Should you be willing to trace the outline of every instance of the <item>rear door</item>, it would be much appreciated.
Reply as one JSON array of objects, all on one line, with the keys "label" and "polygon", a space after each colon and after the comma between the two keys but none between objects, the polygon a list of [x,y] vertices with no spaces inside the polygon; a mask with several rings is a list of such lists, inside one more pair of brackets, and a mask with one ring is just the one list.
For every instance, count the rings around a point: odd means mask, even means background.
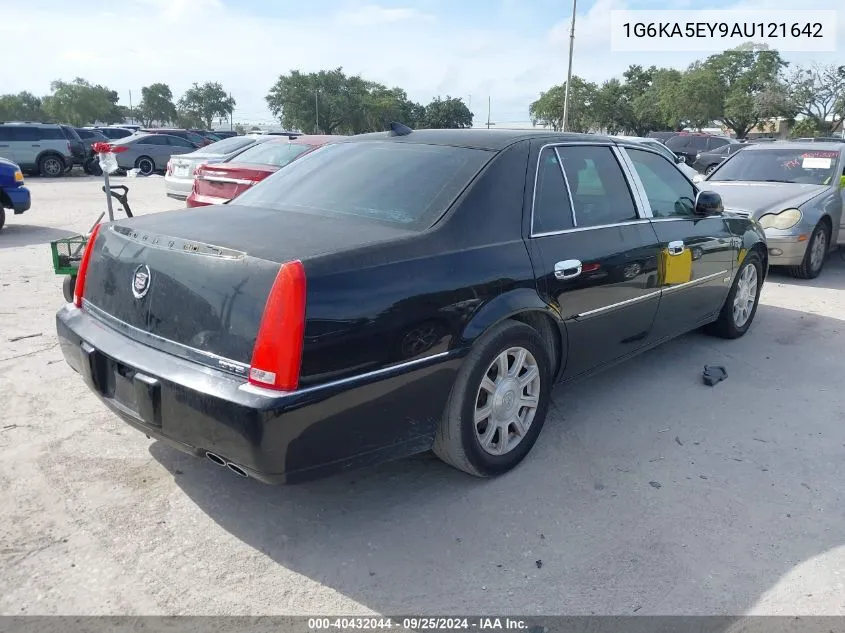
[{"label": "rear door", "polygon": [[650,222],[643,216],[630,189],[617,149],[612,145],[543,144],[536,140],[532,149],[532,165],[536,165],[528,244],[538,279],[538,290],[543,298],[564,320],[567,328],[568,350],[564,350],[564,377],[572,377],[636,351],[648,339],[658,307],[660,290],[657,281],[658,242]]},{"label": "rear door", "polygon": [[5,158],[19,164],[18,154],[15,139],[14,126],[4,125],[0,125],[0,157]]},{"label": "rear door", "polygon": [[719,311],[727,295],[739,252],[739,238],[731,233],[727,220],[723,216],[700,217],[693,214],[697,190],[673,165],[662,156],[644,149],[627,147],[624,151],[631,163],[635,177],[639,179],[653,227],[659,241],[660,258],[658,279],[662,294],[653,334],[654,340],[670,337],[697,327]]}]

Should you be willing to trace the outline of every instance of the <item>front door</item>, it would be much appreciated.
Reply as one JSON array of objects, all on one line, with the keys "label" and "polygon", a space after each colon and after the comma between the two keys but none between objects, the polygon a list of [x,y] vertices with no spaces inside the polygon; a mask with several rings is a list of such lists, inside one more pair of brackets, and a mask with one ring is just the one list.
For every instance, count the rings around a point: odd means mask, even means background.
[{"label": "front door", "polygon": [[563,350],[564,378],[572,377],[638,350],[648,339],[659,304],[658,267],[659,246],[649,220],[640,216],[619,160],[618,150],[610,145],[559,144],[533,148],[532,154],[538,165],[533,196],[530,237],[528,243],[537,274],[539,293],[566,323],[568,347]]},{"label": "front door", "polygon": [[700,217],[694,214],[697,189],[676,167],[662,156],[650,151],[628,147],[626,152],[640,181],[652,216],[652,223],[660,245],[660,283],[662,295],[653,334],[655,340],[669,337],[694,328],[711,318],[721,309],[730,287],[732,276],[739,254],[739,237],[732,234],[726,219],[721,216]]}]

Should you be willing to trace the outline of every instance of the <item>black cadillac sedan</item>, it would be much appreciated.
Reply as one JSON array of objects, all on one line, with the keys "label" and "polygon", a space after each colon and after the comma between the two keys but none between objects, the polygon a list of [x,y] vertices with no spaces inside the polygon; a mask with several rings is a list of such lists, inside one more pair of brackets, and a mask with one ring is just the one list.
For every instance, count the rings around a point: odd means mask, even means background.
[{"label": "black cadillac sedan", "polygon": [[313,152],[225,205],[166,212],[98,225],[81,262],[74,300],[56,314],[63,356],[107,406],[135,429],[243,475],[270,483],[291,483],[430,450],[455,467],[477,476],[496,476],[516,466],[532,448],[543,426],[553,384],[581,377],[703,325],[721,337],[741,337],[752,323],[769,262],[764,233],[754,220],[725,213],[718,195],[697,189],[669,159],[640,144],[587,135],[498,130],[417,130],[394,125],[391,132],[351,137]]}]

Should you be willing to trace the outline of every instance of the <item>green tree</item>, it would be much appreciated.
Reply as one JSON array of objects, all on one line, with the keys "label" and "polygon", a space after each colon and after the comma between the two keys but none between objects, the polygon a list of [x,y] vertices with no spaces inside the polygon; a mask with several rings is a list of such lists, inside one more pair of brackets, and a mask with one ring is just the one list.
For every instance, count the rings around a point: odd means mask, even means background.
[{"label": "green tree", "polygon": [[759,106],[761,96],[777,85],[781,74],[788,65],[778,52],[765,46],[748,44],[708,57],[700,66],[715,73],[722,85],[722,112],[718,118],[726,127],[734,131],[738,139],[743,137],[765,117]]},{"label": "green tree", "polygon": [[399,120],[412,127],[419,126],[424,114],[423,107],[409,100],[404,90],[395,87],[389,88],[381,84],[366,80],[359,76],[347,76],[340,67],[332,70],[323,70],[313,73],[305,73],[295,70],[286,75],[281,75],[265,97],[269,108],[285,128],[329,134],[355,134],[386,129],[390,121]]},{"label": "green tree", "polygon": [[723,115],[724,93],[723,85],[716,73],[709,68],[699,65],[695,65],[683,73],[676,84],[664,85],[660,108],[676,128],[691,127],[698,130],[709,125]]},{"label": "green tree", "polygon": [[246,128],[241,124],[239,123],[234,126],[235,131],[238,135],[242,135],[246,134]]},{"label": "green tree", "polygon": [[75,78],[71,83],[58,80],[51,83],[52,94],[43,98],[42,107],[46,114],[57,122],[63,122],[78,126],[99,122],[108,123],[116,123],[122,120],[121,112],[118,106],[118,96],[117,92],[100,85],[94,85],[81,78]]},{"label": "green tree", "polygon": [[137,115],[144,126],[151,126],[153,122],[168,123],[175,121],[177,118],[177,112],[175,104],[173,102],[173,95],[168,85],[164,83],[155,83],[141,89],[142,100],[137,109]]},{"label": "green tree", "polygon": [[201,85],[195,82],[185,93],[179,101],[180,116],[201,121],[204,129],[210,129],[215,117],[224,117],[228,120],[236,104],[236,100],[227,93],[219,82],[207,82]]},{"label": "green tree", "polygon": [[597,90],[593,106],[593,113],[597,126],[611,134],[618,134],[633,127],[633,109],[627,97],[625,87],[619,79],[614,78],[604,82]]},{"label": "green tree", "polygon": [[792,138],[811,137],[819,136],[821,132],[818,126],[818,123],[816,119],[808,117],[797,122],[790,130],[790,135]]},{"label": "green tree", "polygon": [[24,91],[17,94],[10,94],[0,95],[0,120],[5,120],[40,121],[46,117],[42,109],[41,99],[28,92]]},{"label": "green tree", "polygon": [[444,99],[437,97],[426,106],[424,112],[422,127],[430,129],[463,128],[473,127],[473,114],[461,98],[455,98],[448,96]]},{"label": "green tree", "polygon": [[[574,75],[570,89],[567,131],[576,132],[587,132],[592,128],[595,122],[591,109],[597,90],[597,86]],[[561,131],[563,124],[563,118],[565,87],[565,83],[551,87],[548,91],[541,93],[540,97],[529,105],[529,113],[533,123],[548,126],[557,131]]]},{"label": "green tree", "polygon": [[845,118],[845,66],[827,65],[813,65],[806,67],[795,67],[787,78],[786,83],[790,103],[796,113],[801,115],[806,119],[811,119],[815,128],[823,135],[828,135],[842,123]]}]

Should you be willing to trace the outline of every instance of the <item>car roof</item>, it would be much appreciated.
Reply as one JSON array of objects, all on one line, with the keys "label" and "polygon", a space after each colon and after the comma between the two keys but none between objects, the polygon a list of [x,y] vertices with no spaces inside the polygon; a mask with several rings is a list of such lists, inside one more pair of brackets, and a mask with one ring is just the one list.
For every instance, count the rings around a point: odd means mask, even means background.
[{"label": "car roof", "polygon": [[425,129],[415,130],[405,135],[393,135],[389,132],[381,132],[356,135],[348,138],[345,142],[362,142],[380,140],[460,147],[487,150],[501,150],[519,141],[538,138],[564,142],[576,142],[581,141],[589,143],[614,142],[610,137],[590,134],[554,132],[546,130],[501,129],[466,128],[464,129]]},{"label": "car roof", "polygon": [[269,137],[265,142],[274,143],[286,143],[312,145],[318,145],[330,143],[351,137],[343,135],[296,135],[292,137],[273,135],[261,135]]},{"label": "car roof", "polygon": [[836,142],[782,141],[774,141],[776,142],[758,144],[756,143],[749,143],[744,151],[762,151],[774,148],[788,148],[811,151],[830,150],[840,151],[845,150],[845,144]]}]

